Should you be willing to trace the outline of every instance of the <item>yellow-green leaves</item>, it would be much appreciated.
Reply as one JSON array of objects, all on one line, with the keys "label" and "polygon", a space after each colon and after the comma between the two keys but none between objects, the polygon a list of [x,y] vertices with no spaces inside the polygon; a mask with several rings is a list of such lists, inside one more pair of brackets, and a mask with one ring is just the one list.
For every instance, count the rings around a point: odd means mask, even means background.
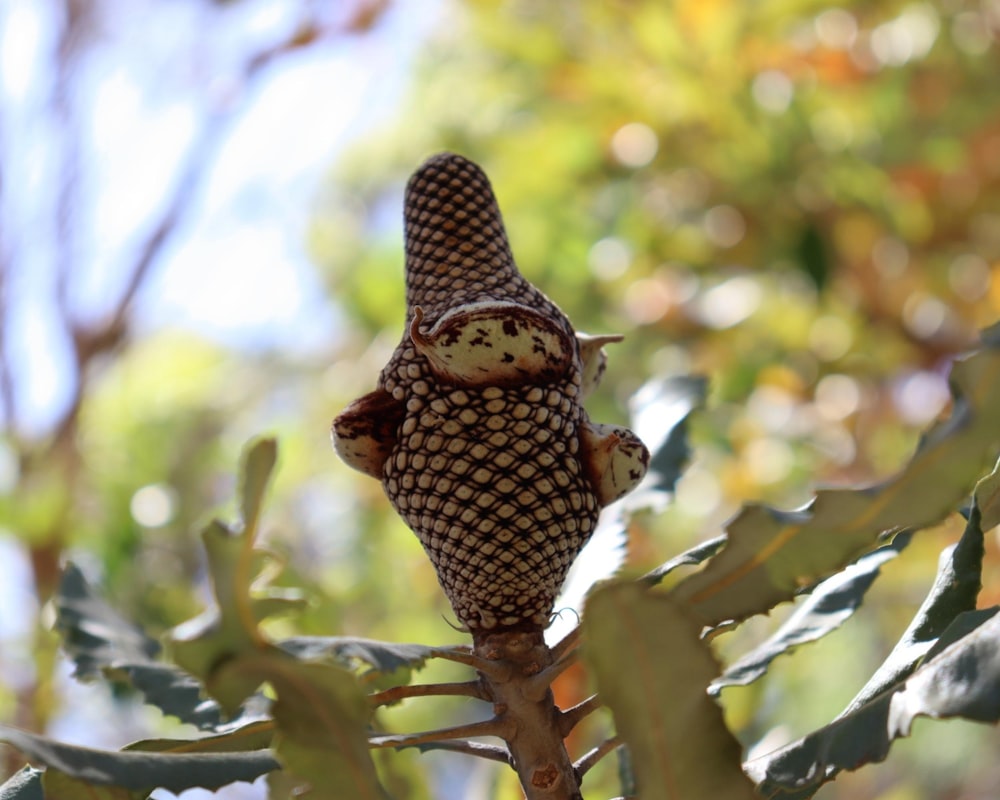
[{"label": "yellow-green leaves", "polygon": [[881,532],[932,525],[957,508],[995,457],[1000,441],[1000,347],[995,333],[986,332],[983,350],[956,364],[952,372],[954,399],[952,415],[927,433],[909,464],[893,479],[866,489],[821,490],[809,507],[789,513],[758,505],[746,506],[728,527],[729,544],[700,572],[679,583],[673,593],[678,601],[688,604],[705,624],[712,625],[728,620],[742,620],[792,598],[796,590],[840,568],[871,547]]},{"label": "yellow-green leaves", "polygon": [[249,447],[243,459],[239,484],[243,528],[234,532],[218,521],[212,522],[203,533],[216,605],[207,612],[174,630],[171,636],[175,660],[204,682],[207,691],[229,713],[233,713],[260,687],[266,683],[277,697],[273,704],[275,752],[302,791],[315,799],[350,797],[374,800],[383,796],[367,748],[368,711],[364,693],[350,672],[331,662],[304,662],[269,641],[258,625],[263,618],[302,603],[299,598],[267,586],[275,571],[266,554],[253,546],[262,500],[276,461],[275,441],[264,439]]},{"label": "yellow-green leaves", "polygon": [[721,710],[706,694],[707,686],[718,675],[718,666],[706,643],[700,639],[701,625],[670,597],[652,592],[635,583],[613,583],[597,589],[587,602],[583,625],[586,657],[595,675],[599,696],[611,709],[619,735],[629,747],[640,796],[645,800],[751,800],[755,795],[750,781],[742,774],[739,745],[724,724]]}]

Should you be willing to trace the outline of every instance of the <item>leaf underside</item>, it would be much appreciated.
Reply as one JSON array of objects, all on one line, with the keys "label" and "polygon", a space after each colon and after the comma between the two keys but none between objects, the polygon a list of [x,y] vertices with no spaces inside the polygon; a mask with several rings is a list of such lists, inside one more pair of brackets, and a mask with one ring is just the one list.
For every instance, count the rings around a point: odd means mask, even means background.
[{"label": "leaf underside", "polygon": [[706,693],[707,686],[718,673],[718,666],[701,634],[701,625],[667,595],[653,593],[637,583],[613,583],[598,588],[588,600],[583,624],[585,656],[594,673],[600,697],[612,711],[618,733],[627,744],[640,795],[646,800],[681,800],[710,797],[719,800],[749,800],[754,797],[752,785],[740,768],[740,746],[725,726],[721,710]]}]

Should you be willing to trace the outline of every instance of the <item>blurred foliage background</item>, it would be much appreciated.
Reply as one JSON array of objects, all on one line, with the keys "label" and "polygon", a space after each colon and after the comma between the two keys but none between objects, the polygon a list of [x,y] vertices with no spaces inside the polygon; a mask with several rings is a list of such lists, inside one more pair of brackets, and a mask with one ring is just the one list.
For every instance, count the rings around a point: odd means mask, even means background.
[{"label": "blurred foliage background", "polygon": [[[10,598],[0,610],[0,720],[96,744],[114,746],[170,724],[96,688],[81,690],[67,682],[46,605],[65,557],[82,563],[116,605],[157,633],[199,612],[206,593],[196,527],[214,513],[231,513],[232,475],[242,442],[262,431],[279,435],[283,457],[267,523],[271,545],[289,562],[284,580],[308,588],[313,604],[282,631],[438,643],[462,641],[445,623],[452,616],[415,537],[393,516],[378,484],[340,465],[328,445],[328,421],[349,401],[369,390],[399,337],[403,311],[401,204],[405,178],[425,157],[444,149],[476,159],[492,177],[520,268],[588,332],[625,332],[590,412],[601,421],[625,420],[633,394],[648,380],[692,372],[710,376],[709,400],[692,422],[693,459],[670,508],[631,520],[625,568],[643,571],[718,531],[743,501],[760,500],[790,508],[806,502],[814,485],[871,483],[894,472],[912,452],[922,428],[948,410],[947,367],[1000,312],[1000,1],[852,2],[706,0],[346,2],[333,13],[313,3],[189,0],[191,11],[229,26],[271,4],[294,10],[294,23],[250,42],[234,70],[243,93],[311,51],[347,49],[371,38],[391,49],[419,27],[419,46],[392,107],[316,170],[315,190],[284,198],[308,215],[299,240],[314,266],[317,298],[337,322],[320,344],[301,351],[279,337],[247,346],[194,325],[144,324],[141,311],[156,303],[149,277],[185,226],[183,212],[226,147],[218,128],[241,114],[228,95],[203,109],[203,146],[176,169],[174,199],[135,227],[140,245],[124,263],[120,291],[94,308],[65,301],[65,284],[78,279],[77,249],[67,246],[48,293],[72,357],[60,367],[70,398],[44,426],[33,425],[17,387],[48,352],[10,332],[12,288],[30,266],[31,232],[0,226],[3,432],[0,442],[0,544]],[[834,717],[886,655],[930,585],[938,553],[961,529],[954,521],[920,536],[884,573],[859,614],[829,638],[776,662],[765,681],[721,696],[731,723],[748,749],[776,746]],[[904,800],[993,798],[1000,787],[996,731],[970,724],[922,722],[884,765],[842,776],[818,797]],[[72,139],[72,86],[92,54],[105,49],[110,0],[60,0],[50,57],[56,69],[47,106]],[[407,753],[386,760],[401,796],[516,797],[512,774],[454,756]],[[424,701],[385,714],[386,725],[406,731],[478,715],[474,705]],[[75,174],[58,174],[52,212],[60,223],[86,217],[92,197],[73,193]],[[719,640],[720,656],[733,656],[781,622],[776,614]],[[1000,603],[997,532],[990,532],[983,604]],[[587,676],[571,672],[557,687],[563,704],[585,697]],[[614,764],[587,777],[594,798],[614,794]],[[19,202],[10,181],[1,184],[4,210]],[[230,797],[256,797],[255,789],[233,787]],[[303,100],[336,104],[336,91]],[[453,679],[445,667],[421,677]],[[571,746],[588,747],[587,730]]]}]

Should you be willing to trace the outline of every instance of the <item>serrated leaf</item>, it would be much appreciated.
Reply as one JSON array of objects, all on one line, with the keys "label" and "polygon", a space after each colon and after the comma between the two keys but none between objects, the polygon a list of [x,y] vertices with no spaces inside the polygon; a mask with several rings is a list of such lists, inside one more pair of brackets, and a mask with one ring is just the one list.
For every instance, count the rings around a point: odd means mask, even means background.
[{"label": "serrated leaf", "polygon": [[599,695],[613,713],[616,729],[629,748],[637,785],[644,800],[687,800],[710,797],[716,800],[749,800],[755,796],[750,782],[740,769],[740,747],[725,725],[721,710],[706,694],[707,687],[719,670],[708,645],[700,637],[702,625],[668,596],[654,593],[635,583],[618,583],[601,586],[589,597],[582,625],[586,659],[594,673]]},{"label": "serrated leaf", "polygon": [[[888,657],[849,705],[844,714],[850,712],[910,675],[943,633],[961,613],[975,609],[981,585],[981,573],[984,554],[984,539],[978,506],[979,491],[978,487],[965,530],[958,544],[947,548],[941,553],[937,573],[931,589],[912,621]],[[979,483],[989,491],[992,480]]]},{"label": "serrated leaf", "polygon": [[241,752],[265,750],[271,746],[275,730],[275,726],[272,720],[263,720],[246,724],[227,733],[195,739],[154,739],[137,741],[127,746],[124,750],[131,751],[165,753],[220,753]]},{"label": "serrated leaf", "polygon": [[730,620],[742,620],[792,598],[797,589],[834,572],[867,550],[881,532],[906,528],[918,529],[937,523],[961,502],[987,464],[995,460],[1000,441],[1000,349],[991,339],[985,349],[954,365],[952,376],[954,400],[951,416],[927,432],[910,462],[895,478],[870,488],[819,491],[810,506],[796,511],[781,511],[760,505],[746,506],[728,526],[729,544],[700,572],[683,580],[673,591],[676,599],[689,605],[707,626]]},{"label": "serrated leaf", "polygon": [[26,766],[9,778],[0,788],[0,800],[45,800],[42,787],[42,779],[43,771],[29,766]]},{"label": "serrated leaf", "polygon": [[[217,730],[226,726],[219,704],[203,695],[201,685],[187,673],[172,665],[155,660],[161,645],[113,609],[93,588],[74,564],[68,563],[65,569],[54,601],[56,609],[56,627],[62,635],[63,648],[75,664],[75,677],[89,679],[103,675],[111,680],[126,683],[142,694],[144,701],[160,709],[163,713],[204,730]],[[246,710],[246,717],[261,717],[262,708]]]},{"label": "serrated leaf", "polygon": [[913,537],[911,532],[903,532],[895,537],[893,542],[863,556],[850,566],[818,585],[797,607],[784,623],[762,644],[730,665],[710,686],[710,694],[716,695],[726,686],[747,685],[764,675],[774,659],[800,645],[817,640],[840,627],[859,608],[866,593],[878,576],[882,565],[897,556]]},{"label": "serrated leaf", "polygon": [[367,700],[358,683],[349,672],[332,664],[301,661],[278,649],[272,648],[265,651],[234,658],[222,665],[213,676],[213,682],[223,685],[234,681],[243,684],[267,682],[278,696],[272,707],[277,728],[275,750],[285,768],[294,776],[308,783],[312,789],[306,796],[314,800],[337,800],[348,797],[364,800],[383,800],[385,795],[378,781],[367,743],[367,728],[370,712]]},{"label": "serrated leaf", "polygon": [[974,493],[975,502],[978,506],[981,516],[981,525],[983,530],[990,530],[1000,524],[1000,461],[998,461],[992,472],[977,483]]},{"label": "serrated leaf", "polygon": [[720,551],[727,541],[727,536],[719,536],[695,546],[677,556],[673,557],[663,564],[643,576],[642,581],[652,587],[662,582],[664,578],[677,568],[684,566],[695,566],[702,563]]},{"label": "serrated leaf", "polygon": [[841,770],[853,770],[865,764],[884,760],[894,740],[908,734],[917,715],[941,719],[959,717],[988,724],[1000,721],[1000,618],[995,609],[961,614],[942,636],[942,649],[929,659],[907,679],[827,726],[777,751],[753,760],[746,765],[747,771],[758,783],[758,792],[764,797],[786,800],[811,797],[821,785]]},{"label": "serrated leaf", "polygon": [[423,667],[427,659],[434,657],[434,648],[423,645],[385,642],[358,637],[337,636],[329,637],[314,637],[300,636],[281,640],[275,645],[300,659],[312,661],[319,660],[332,661],[348,669],[355,670],[360,664],[363,668],[359,676],[362,681],[373,681],[383,676],[398,676],[400,672]]},{"label": "serrated leaf", "polygon": [[64,569],[54,601],[56,612],[56,629],[61,634],[63,648],[75,664],[74,676],[83,680],[101,677],[105,667],[117,662],[145,663],[154,661],[161,648],[158,642],[145,634],[143,630],[123,617],[94,591],[78,567],[70,561]]},{"label": "serrated leaf", "polygon": [[[170,635],[174,660],[182,667],[209,685],[215,667],[230,658],[262,650],[268,645],[258,627],[260,621],[269,615],[301,606],[301,598],[290,596],[282,590],[260,590],[254,581],[258,570],[255,563],[264,555],[252,550],[251,532],[233,533],[218,521],[213,521],[204,529],[202,538],[207,554],[215,604],[200,616],[175,628]],[[226,685],[225,700],[217,694],[212,694],[229,714],[233,712],[257,689],[258,684]]]},{"label": "serrated leaf", "polygon": [[273,473],[277,458],[277,444],[274,438],[263,438],[252,442],[247,446],[242,457],[239,475],[238,489],[242,522],[245,531],[252,532],[256,530],[265,494]]},{"label": "serrated leaf", "polygon": [[106,751],[61,743],[8,726],[0,725],[0,740],[13,746],[34,763],[43,764],[69,776],[92,784],[136,790],[149,790],[160,787],[176,793],[195,787],[214,789],[238,781],[250,781],[280,766],[271,753],[265,750],[258,751],[202,754],[198,753],[151,753],[127,751]]}]

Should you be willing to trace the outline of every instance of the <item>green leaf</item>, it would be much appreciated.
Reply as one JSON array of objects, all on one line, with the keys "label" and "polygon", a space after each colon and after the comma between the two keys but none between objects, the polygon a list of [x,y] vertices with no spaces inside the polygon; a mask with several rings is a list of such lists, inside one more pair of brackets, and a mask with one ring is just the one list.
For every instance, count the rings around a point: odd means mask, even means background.
[{"label": "green leaf", "polygon": [[0,800],[45,800],[42,787],[42,780],[43,771],[29,766],[25,766],[5,782],[0,788]]},{"label": "green leaf", "polygon": [[54,601],[56,612],[56,629],[61,633],[63,648],[75,664],[74,676],[84,680],[102,677],[104,668],[118,662],[148,663],[153,661],[161,649],[158,642],[145,634],[140,628],[124,618],[94,591],[78,567],[70,561],[64,569]]},{"label": "green leaf", "polygon": [[965,530],[958,543],[945,549],[940,556],[938,570],[931,589],[914,618],[886,660],[849,705],[845,713],[850,713],[882,692],[910,675],[935,644],[943,633],[961,613],[975,609],[981,585],[981,573],[984,554],[984,539],[978,504],[979,495],[986,497],[994,482],[994,474],[980,482]]},{"label": "green leaf", "polygon": [[695,566],[702,563],[716,554],[724,547],[728,540],[727,536],[723,535],[701,543],[678,555],[643,576],[642,581],[651,587],[660,583],[665,577],[676,569],[683,566]]},{"label": "green leaf", "polygon": [[892,543],[863,556],[850,566],[818,585],[775,632],[763,643],[728,667],[720,678],[714,681],[710,688],[710,694],[716,695],[726,686],[747,685],[764,675],[774,659],[800,645],[817,640],[840,627],[860,606],[866,593],[880,573],[881,565],[896,557],[912,539],[912,533],[904,532],[897,535]]},{"label": "green leaf", "polygon": [[[142,694],[144,701],[160,709],[163,713],[204,730],[221,730],[227,726],[220,706],[204,695],[201,684],[176,666],[155,660],[161,646],[120,615],[100,597],[74,564],[68,563],[64,572],[54,601],[56,609],[56,627],[62,635],[64,649],[75,664],[75,677],[89,679],[100,676],[129,685]],[[242,722],[262,716],[262,709],[247,708],[241,716]]]},{"label": "green leaf", "polygon": [[924,716],[940,719],[959,717],[979,722],[994,723],[1000,721],[1000,614],[995,609],[967,612],[956,619],[941,638],[941,648],[907,679],[827,726],[779,750],[749,762],[745,767],[758,783],[758,792],[765,797],[779,797],[783,800],[811,797],[819,787],[841,770],[853,770],[865,764],[885,760],[894,739],[909,735],[915,717]]},{"label": "green leaf", "polygon": [[881,532],[906,528],[918,529],[936,523],[958,505],[987,464],[995,460],[1000,438],[1000,349],[990,340],[985,349],[954,365],[952,377],[955,398],[950,418],[930,429],[910,462],[897,477],[870,488],[820,491],[808,508],[789,512],[756,505],[745,507],[728,526],[729,543],[702,571],[681,581],[673,590],[675,598],[689,605],[706,626],[729,620],[742,620],[792,598],[798,589],[842,567],[868,549]]},{"label": "green leaf", "polygon": [[280,640],[276,645],[300,659],[310,661],[323,660],[332,661],[352,671],[361,665],[363,669],[358,677],[366,683],[387,676],[399,678],[402,673],[421,668],[427,659],[434,657],[434,647],[416,644],[391,643],[357,637],[336,636],[332,637],[310,637],[302,636]]},{"label": "green leaf", "polygon": [[277,458],[277,444],[274,438],[263,438],[250,443],[245,450],[241,463],[239,487],[240,511],[244,530],[249,531],[252,536],[257,526],[265,494],[274,470]]},{"label": "green leaf", "polygon": [[350,797],[365,800],[381,800],[386,796],[379,784],[368,747],[366,732],[370,714],[368,702],[357,681],[349,672],[332,664],[303,662],[280,650],[269,650],[234,658],[222,665],[213,676],[214,692],[231,681],[243,685],[269,683],[277,696],[272,708],[276,725],[275,750],[284,767],[295,776],[311,785],[311,792],[307,796],[316,800]]},{"label": "green leaf", "polygon": [[[268,645],[258,627],[260,620],[272,614],[302,606],[301,598],[283,590],[259,588],[260,580],[253,584],[256,590],[252,595],[251,588],[260,554],[252,550],[251,530],[234,535],[220,521],[212,521],[203,532],[203,540],[207,553],[215,604],[200,616],[177,627],[170,634],[173,657],[179,665],[211,686],[214,668],[228,659],[266,649]],[[227,713],[232,713],[257,689],[258,683],[226,684],[223,696],[213,693]]]},{"label": "green leaf", "polygon": [[136,800],[144,797],[148,793],[144,790],[138,793],[120,787],[94,784],[87,781],[80,780],[53,769],[47,769],[43,774],[41,779],[45,800],[79,800],[84,797],[88,800]]},{"label": "green leaf", "polygon": [[611,583],[598,588],[588,600],[582,625],[586,658],[596,678],[598,693],[613,713],[617,731],[629,747],[637,785],[644,800],[686,800],[711,797],[715,800],[754,798],[752,785],[740,768],[740,746],[725,726],[721,710],[705,692],[719,670],[708,646],[701,638],[702,625],[668,596],[654,593],[635,583]]},{"label": "green leaf", "polygon": [[188,752],[162,753],[127,751],[105,751],[57,742],[8,726],[0,725],[0,740],[9,743],[34,763],[43,764],[69,776],[95,785],[114,786],[135,790],[149,790],[160,787],[176,793],[195,787],[214,789],[238,781],[250,781],[280,766],[267,750],[209,753]]}]

